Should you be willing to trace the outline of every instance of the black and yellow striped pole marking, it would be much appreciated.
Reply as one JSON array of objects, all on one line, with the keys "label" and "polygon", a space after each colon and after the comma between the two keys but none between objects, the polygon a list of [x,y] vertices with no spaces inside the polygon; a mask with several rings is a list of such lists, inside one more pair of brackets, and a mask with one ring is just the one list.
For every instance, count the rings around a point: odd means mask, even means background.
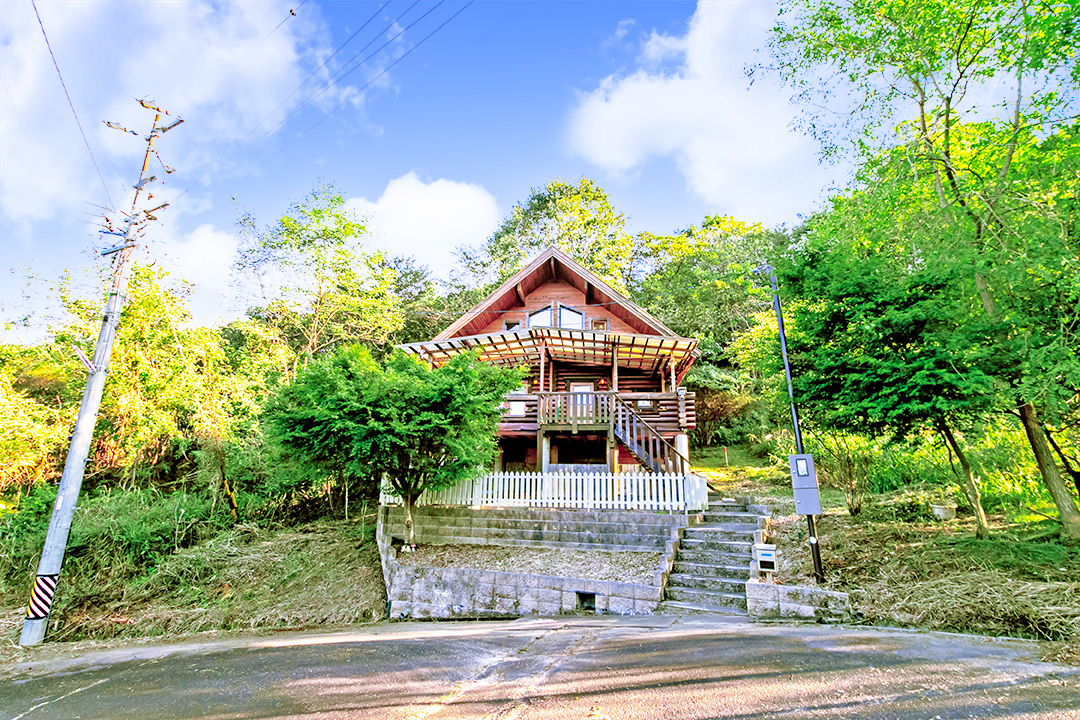
[{"label": "black and yellow striped pole marking", "polygon": [[223,472],[222,478],[224,490],[229,507],[234,520],[239,520],[237,503],[234,494],[226,477]]},{"label": "black and yellow striped pole marking", "polygon": [[50,611],[55,595],[57,584],[57,575],[45,575],[36,577],[30,600],[27,607],[26,619],[43,619],[47,617]]}]

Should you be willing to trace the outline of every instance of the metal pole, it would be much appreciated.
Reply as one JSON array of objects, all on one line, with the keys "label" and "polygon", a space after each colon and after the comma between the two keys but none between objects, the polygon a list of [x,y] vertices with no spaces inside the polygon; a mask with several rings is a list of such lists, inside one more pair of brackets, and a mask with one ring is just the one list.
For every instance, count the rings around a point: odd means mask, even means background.
[{"label": "metal pole", "polygon": [[129,269],[132,251],[140,230],[152,211],[136,212],[136,206],[142,189],[151,179],[145,178],[154,139],[180,121],[164,129],[158,126],[162,111],[143,102],[144,106],[157,111],[152,131],[147,140],[147,148],[130,215],[124,219],[126,226],[122,242],[116,249],[105,252],[116,254],[114,275],[80,408],[66,458],[65,465],[20,637],[20,646],[41,644],[45,634],[48,616],[52,606],[84,474],[110,360],[126,296]]},{"label": "metal pole", "polygon": [[[768,266],[773,294],[773,303],[777,318],[780,341],[789,397],[798,455],[804,454],[804,449],[798,415],[793,393],[792,376],[787,350],[786,338],[776,276],[773,268]],[[807,515],[808,529],[816,582],[821,585],[825,581],[814,515]]]}]

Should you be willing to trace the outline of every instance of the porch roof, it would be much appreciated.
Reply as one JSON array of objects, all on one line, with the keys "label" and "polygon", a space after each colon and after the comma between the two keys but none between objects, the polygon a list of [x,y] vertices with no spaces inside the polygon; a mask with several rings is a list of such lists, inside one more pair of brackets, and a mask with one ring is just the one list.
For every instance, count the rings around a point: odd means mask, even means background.
[{"label": "porch roof", "polygon": [[478,351],[482,361],[508,366],[539,365],[541,353],[546,350],[548,358],[558,361],[610,366],[614,356],[619,367],[655,372],[663,368],[669,357],[675,364],[677,380],[681,380],[700,353],[697,339],[677,337],[539,327],[401,345],[402,349],[435,365],[442,365],[455,355],[470,351]]}]

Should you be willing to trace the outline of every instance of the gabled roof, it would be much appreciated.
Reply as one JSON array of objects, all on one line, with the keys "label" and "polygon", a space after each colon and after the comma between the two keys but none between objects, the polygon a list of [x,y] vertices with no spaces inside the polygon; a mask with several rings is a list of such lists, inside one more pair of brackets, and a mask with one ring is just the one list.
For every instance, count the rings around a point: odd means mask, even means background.
[{"label": "gabled roof", "polygon": [[542,285],[554,281],[566,281],[584,294],[586,305],[604,305],[613,316],[627,323],[637,334],[670,337],[678,336],[650,314],[613,289],[594,274],[557,248],[549,247],[518,272],[433,339],[437,341],[476,335],[507,311],[524,302],[525,297]]}]

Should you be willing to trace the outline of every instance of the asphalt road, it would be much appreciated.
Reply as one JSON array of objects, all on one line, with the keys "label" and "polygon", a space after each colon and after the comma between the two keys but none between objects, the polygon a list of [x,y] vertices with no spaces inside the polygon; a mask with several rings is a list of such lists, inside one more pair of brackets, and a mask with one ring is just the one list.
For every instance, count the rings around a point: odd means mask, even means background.
[{"label": "asphalt road", "polygon": [[399,623],[334,633],[290,634],[154,646],[139,645],[82,652],[75,658],[58,646],[35,651],[20,662],[0,667],[0,719],[39,720],[46,718],[124,720],[211,718],[224,720],[365,718],[405,720],[466,718],[612,720],[635,718],[867,718],[882,719],[1013,718],[1080,719],[1080,668],[1038,662],[1034,644],[945,634],[815,626],[755,625],[719,618],[598,618],[536,619],[505,622]]}]

